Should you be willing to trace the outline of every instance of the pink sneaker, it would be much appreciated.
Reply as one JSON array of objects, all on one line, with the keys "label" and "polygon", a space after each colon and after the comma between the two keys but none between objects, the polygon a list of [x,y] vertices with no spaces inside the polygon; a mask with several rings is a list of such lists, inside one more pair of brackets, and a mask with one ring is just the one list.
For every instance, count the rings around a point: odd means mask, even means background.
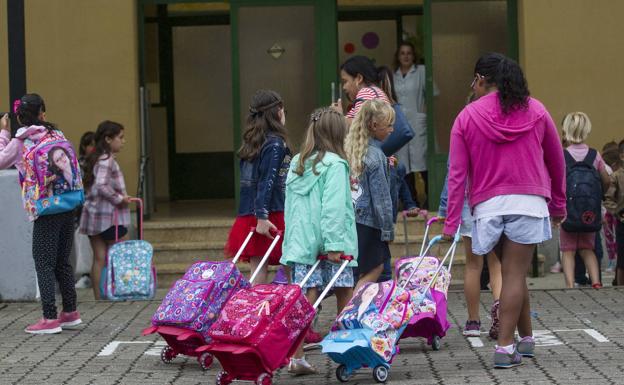
[{"label": "pink sneaker", "polygon": [[75,312],[61,312],[58,321],[60,325],[60,327],[65,328],[73,327],[82,323],[79,312],[77,311],[73,311]]},{"label": "pink sneaker", "polygon": [[53,334],[60,333],[62,330],[58,320],[54,319],[51,320],[43,318],[34,324],[29,326],[25,329],[25,332],[33,334]]}]

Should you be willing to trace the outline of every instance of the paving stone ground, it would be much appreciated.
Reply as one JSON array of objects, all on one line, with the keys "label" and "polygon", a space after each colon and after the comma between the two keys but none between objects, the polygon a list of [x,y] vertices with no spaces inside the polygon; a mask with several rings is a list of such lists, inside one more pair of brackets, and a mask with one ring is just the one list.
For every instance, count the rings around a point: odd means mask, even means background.
[{"label": "paving stone ground", "polygon": [[[534,327],[538,343],[536,359],[524,359],[524,365],[508,370],[492,369],[493,342],[485,334],[490,323],[488,315],[491,298],[487,293],[482,296],[482,311],[483,333],[480,339],[470,341],[461,335],[460,326],[465,322],[466,312],[462,292],[449,292],[449,320],[452,326],[443,340],[441,350],[433,351],[421,338],[401,341],[401,354],[396,357],[390,372],[390,384],[607,384],[624,384],[624,289],[606,288],[598,291],[588,289],[531,291],[532,309],[534,313]],[[219,364],[204,373],[194,358],[177,357],[172,364],[163,364],[158,356],[163,342],[158,336],[141,337],[141,330],[146,327],[160,301],[115,303],[89,301],[89,292],[81,291],[79,307],[84,323],[79,329],[48,336],[33,336],[23,332],[24,327],[41,316],[40,304],[36,303],[0,303],[0,384],[121,384],[125,385],[170,384],[214,384]],[[276,383],[286,385],[313,385],[338,384],[334,373],[337,365],[319,351],[311,351],[307,357],[321,370],[319,375],[292,378],[285,370],[275,376]],[[325,302],[319,321],[319,330],[328,327],[334,316],[335,302],[332,297]],[[362,369],[350,380],[350,384],[374,384],[370,370]],[[110,345],[113,341],[123,341],[111,352]]]}]

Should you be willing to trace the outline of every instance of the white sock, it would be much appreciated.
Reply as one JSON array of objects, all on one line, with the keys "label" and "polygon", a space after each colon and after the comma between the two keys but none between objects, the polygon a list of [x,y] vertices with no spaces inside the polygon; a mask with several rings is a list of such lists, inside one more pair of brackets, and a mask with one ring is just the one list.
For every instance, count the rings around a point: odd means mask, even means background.
[{"label": "white sock", "polygon": [[505,350],[507,354],[512,354],[514,351],[514,344],[510,344],[512,345],[502,346],[495,345],[497,349],[501,349]]}]

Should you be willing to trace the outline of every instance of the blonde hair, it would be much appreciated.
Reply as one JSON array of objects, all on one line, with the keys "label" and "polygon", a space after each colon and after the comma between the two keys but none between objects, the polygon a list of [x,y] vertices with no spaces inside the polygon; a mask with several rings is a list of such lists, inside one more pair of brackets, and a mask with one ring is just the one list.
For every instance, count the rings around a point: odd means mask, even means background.
[{"label": "blonde hair", "polygon": [[327,152],[332,152],[346,160],[346,155],[344,149],[344,143],[347,129],[344,117],[339,113],[329,108],[321,108],[316,110],[311,114],[310,121],[304,141],[301,147],[300,154],[295,172],[297,175],[302,176],[305,170],[305,161],[310,158],[315,151],[317,153],[313,161],[312,169],[314,174],[317,175],[316,166],[321,161]]},{"label": "blonde hair", "polygon": [[582,112],[573,112],[566,115],[563,121],[563,140],[571,144],[576,144],[583,143],[587,138],[591,131],[591,122],[588,115]]},{"label": "blonde hair", "polygon": [[372,99],[364,102],[351,124],[345,143],[345,148],[347,156],[351,169],[352,176],[359,177],[363,170],[363,162],[367,152],[369,139],[372,135],[372,130],[373,122],[393,124],[395,117],[395,112],[391,105],[379,99]]}]

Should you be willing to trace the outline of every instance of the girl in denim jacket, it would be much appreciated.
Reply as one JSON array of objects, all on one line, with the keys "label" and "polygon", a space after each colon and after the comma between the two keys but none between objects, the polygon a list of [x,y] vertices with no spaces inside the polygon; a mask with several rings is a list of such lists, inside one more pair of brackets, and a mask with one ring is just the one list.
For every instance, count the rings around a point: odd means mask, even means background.
[{"label": "girl in denim jacket", "polygon": [[[231,229],[225,248],[226,255],[233,256],[241,246],[251,227],[256,227],[256,232],[242,254],[240,259],[251,264],[251,272],[255,271],[263,255],[269,247],[275,233],[284,230],[284,216],[285,182],[291,159],[291,153],[287,143],[287,131],[285,127],[285,113],[283,101],[279,94],[270,90],[258,90],[252,98],[243,138],[243,143],[238,152],[240,160],[240,200],[237,218]],[[270,255],[268,265],[278,265],[282,254],[281,239]],[[266,263],[256,278],[255,283],[266,283],[268,267]]]},{"label": "girl in denim jacket", "polygon": [[388,243],[394,239],[394,230],[393,211],[390,187],[389,165],[388,160],[380,147],[381,143],[392,131],[392,125],[394,121],[394,111],[391,105],[381,100],[376,99],[365,101],[353,121],[346,139],[345,147],[351,168],[352,188],[352,197],[355,209],[359,256],[358,261],[358,268],[359,280],[356,286],[355,291],[366,282],[376,282],[383,269],[384,260],[391,258]]}]

